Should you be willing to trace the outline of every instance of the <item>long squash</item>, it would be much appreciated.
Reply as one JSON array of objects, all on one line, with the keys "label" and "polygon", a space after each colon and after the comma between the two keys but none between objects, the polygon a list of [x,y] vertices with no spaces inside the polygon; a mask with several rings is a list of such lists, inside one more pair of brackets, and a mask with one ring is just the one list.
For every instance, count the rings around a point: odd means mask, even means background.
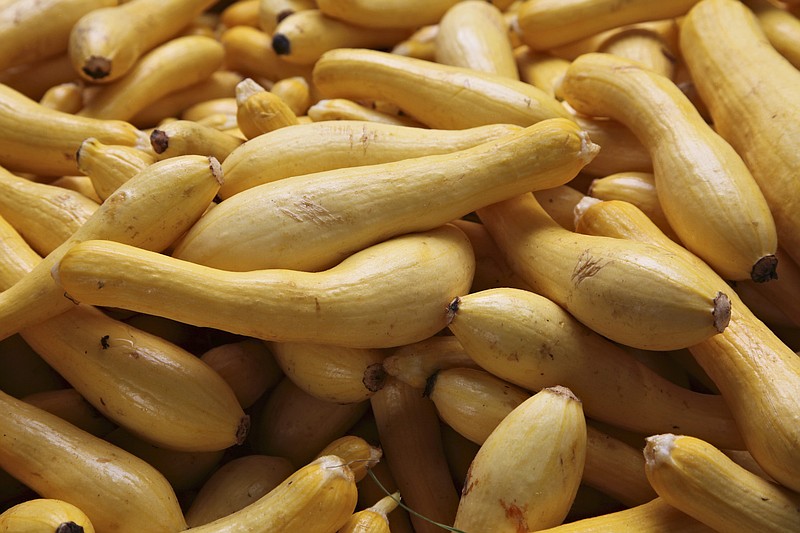
[{"label": "long squash", "polygon": [[556,302],[587,326],[617,342],[644,349],[667,350],[685,348],[724,331],[730,318],[730,299],[690,262],[653,245],[577,234],[561,227],[547,215],[531,193],[477,210],[479,215],[510,267],[538,293]]},{"label": "long squash", "polygon": [[406,344],[426,338],[445,327],[447,301],[469,289],[474,270],[474,258],[467,237],[454,226],[447,225],[427,232],[403,235],[364,249],[329,270],[313,273],[281,269],[271,269],[247,272],[231,272],[203,266],[110,241],[90,241],[74,246],[59,262],[57,280],[72,298],[96,305],[110,305],[163,316],[191,324],[215,328],[268,340],[310,342],[362,348],[382,348]]},{"label": "long squash", "polygon": [[25,276],[12,287],[0,294],[0,338],[4,338],[25,328],[70,309],[73,304],[53,281],[51,269],[73,244],[85,240],[102,238],[116,240],[149,249],[163,250],[182,234],[198,218],[211,202],[221,182],[221,171],[216,160],[201,156],[182,156],[160,162],[146,168],[112,194],[70,238],[49,254]]},{"label": "long squash", "polygon": [[707,124],[689,100],[671,80],[632,60],[601,53],[590,53],[581,56],[571,63],[557,91],[578,112],[592,116],[610,117],[621,122],[631,129],[651,154],[658,198],[669,223],[687,248],[707,262],[726,279],[765,281],[775,278],[777,236],[772,214],[760,188],[739,154]]},{"label": "long squash", "polygon": [[796,262],[800,261],[800,191],[796,174],[800,166],[800,151],[795,148],[800,134],[800,72],[770,45],[753,14],[740,2],[732,0],[703,0],[686,15],[680,31],[680,49],[698,91],[708,108],[716,129],[736,150],[747,164],[764,195],[773,214],[780,244]]},{"label": "long squash", "polygon": [[0,467],[24,483],[43,497],[61,499],[76,506],[84,512],[98,530],[119,533],[131,533],[145,531],[156,533],[172,533],[186,529],[186,524],[174,491],[162,474],[144,461],[101,439],[83,431],[55,416],[0,392],[0,402],[4,415],[0,420]]},{"label": "long squash", "polygon": [[[752,456],[770,476],[794,490],[800,490],[800,373],[800,358],[764,324],[732,293],[732,315],[728,328],[723,332],[691,347],[690,352],[719,389],[730,409]],[[605,235],[642,241],[665,247],[675,254],[686,256],[706,272],[704,278],[721,289],[726,284],[700,261],[670,240],[639,210],[626,202],[611,201],[598,203],[584,210],[577,224],[578,231],[598,235]]]},{"label": "long squash", "polygon": [[572,121],[553,118],[464,150],[354,168],[344,168],[292,177],[250,188],[223,201],[198,221],[174,250],[173,257],[225,270],[242,271],[270,268],[284,268],[313,271],[333,266],[354,252],[393,236],[414,231],[426,231],[463,216],[480,207],[527,191],[553,187],[569,181],[597,153],[597,148]]}]

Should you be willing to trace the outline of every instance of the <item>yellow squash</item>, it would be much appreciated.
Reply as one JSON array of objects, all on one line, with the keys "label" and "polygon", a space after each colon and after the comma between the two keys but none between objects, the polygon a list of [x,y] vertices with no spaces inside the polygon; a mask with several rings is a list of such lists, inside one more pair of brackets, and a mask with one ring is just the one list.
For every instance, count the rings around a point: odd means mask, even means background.
[{"label": "yellow squash", "polygon": [[676,531],[683,533],[714,533],[714,530],[684,513],[676,509],[660,498],[656,498],[651,501],[624,510],[600,515],[568,523],[551,528],[537,530],[541,533],[660,533]]},{"label": "yellow squash", "polygon": [[[427,232],[403,235],[372,246],[354,254],[329,270],[313,273],[281,269],[240,272],[232,272],[206,267],[111,241],[93,241],[74,246],[59,263],[57,277],[61,288],[78,301],[140,311],[199,326],[214,328],[267,340],[326,343],[357,348],[381,348],[406,344],[427,338],[445,326],[447,301],[469,289],[474,269],[474,260],[469,242],[462,232],[453,226],[444,226]],[[214,292],[204,289],[214,285]]]},{"label": "yellow squash", "polygon": [[497,376],[529,390],[536,390],[558,384],[568,387],[582,399],[583,409],[589,417],[638,433],[647,434],[668,431],[672,428],[716,442],[727,448],[741,449],[745,446],[733,418],[721,397],[693,392],[670,382],[645,366],[623,350],[581,324],[555,303],[535,293],[519,289],[497,288],[461,296],[451,304],[451,321],[448,326],[474,361]]},{"label": "yellow squash", "polygon": [[458,0],[321,0],[316,2],[320,10],[329,16],[341,19],[357,25],[376,28],[395,28],[399,27],[412,28],[437,23],[448,9],[455,4]]},{"label": "yellow squash", "polygon": [[634,61],[601,53],[592,53],[576,58],[567,70],[558,91],[572,107],[582,114],[612,118],[626,125],[641,141],[651,154],[659,202],[671,226],[687,248],[703,259],[725,278],[732,280],[751,279],[761,282],[776,278],[777,261],[774,255],[777,245],[777,236],[772,214],[759,186],[743,160],[730,144],[707,124],[689,100],[671,80]]},{"label": "yellow squash", "polygon": [[[691,347],[692,355],[718,388],[730,409],[752,456],[770,476],[796,491],[800,491],[800,364],[800,358],[764,324],[732,293],[733,311],[728,328],[723,332]],[[658,229],[642,212],[626,202],[602,202],[585,209],[578,222],[578,231],[599,235],[605,235],[648,242],[661,246],[696,263],[706,279],[721,289],[727,284],[699,260],[667,238]]]},{"label": "yellow squash", "polygon": [[45,498],[61,499],[76,506],[87,515],[97,530],[118,533],[129,533],[147,531],[154,533],[174,533],[187,527],[174,491],[162,474],[142,460],[103,440],[81,430],[57,417],[0,392],[0,404],[5,415],[0,420],[0,467]]},{"label": "yellow squash", "polygon": [[448,525],[453,523],[459,500],[448,465],[441,438],[440,421],[431,400],[423,397],[421,390],[415,389],[396,379],[389,378],[383,389],[371,397],[370,401],[384,455],[384,460],[388,465],[406,504],[417,513],[410,517],[416,533],[440,533],[440,526],[433,524],[429,520]]},{"label": "yellow squash", "polygon": [[67,240],[99,207],[97,203],[79,193],[46,183],[38,183],[15,175],[0,167],[0,213],[23,237],[39,254],[46,255]]},{"label": "yellow squash", "polygon": [[538,293],[558,303],[577,319],[597,332],[617,342],[642,349],[667,350],[686,348],[725,330],[731,313],[729,297],[691,262],[667,252],[655,245],[577,234],[564,229],[550,218],[530,193],[479,210],[478,214],[496,242],[508,264]]},{"label": "yellow squash", "polygon": [[457,129],[495,123],[509,123],[526,126],[548,118],[569,118],[569,114],[557,100],[534,86],[498,75],[373,50],[344,48],[327,52],[314,64],[313,81],[322,96],[327,98],[340,97],[354,99],[380,99],[396,104],[408,114],[432,128]]},{"label": "yellow squash", "polygon": [[471,464],[460,500],[454,526],[464,531],[491,531],[497,533],[512,533],[546,528],[560,524],[566,517],[575,497],[583,472],[587,443],[586,424],[580,401],[568,388],[557,386],[540,391],[512,410],[492,432],[483,444]]},{"label": "yellow squash", "polygon": [[132,146],[145,146],[146,135],[125,121],[97,119],[70,114],[48,108],[6,85],[0,84],[0,165],[11,171],[29,172],[43,175],[56,176],[77,174],[76,153],[84,139],[93,137],[104,143]]},{"label": "yellow squash", "polygon": [[[53,368],[79,392],[101,413],[116,423],[163,447],[182,450],[201,451],[220,450],[242,442],[249,426],[249,418],[244,415],[232,391],[219,375],[193,355],[164,339],[112,318],[95,308],[71,305],[72,309],[27,327],[20,332],[21,337]],[[16,232],[4,231],[0,243],[4,268],[0,268],[0,290],[6,290],[39,264],[41,259],[29,250]]]},{"label": "yellow squash", "polygon": [[382,363],[386,355],[383,351],[375,349],[364,349],[340,347],[327,344],[287,342],[270,342],[269,347],[282,371],[297,385],[308,393],[324,400],[341,404],[359,402],[368,399],[383,386],[386,376]]},{"label": "yellow squash", "polygon": [[93,187],[101,200],[105,200],[118,188],[145,168],[157,160],[149,151],[136,147],[104,143],[95,138],[86,138],[81,144],[76,154],[78,169],[91,179]]},{"label": "yellow squash", "polygon": [[313,271],[331,267],[351,254],[372,244],[403,233],[428,230],[465,215],[478,208],[521,193],[560,185],[570,180],[597,153],[597,148],[573,122],[561,118],[535,124],[511,134],[460,151],[353,168],[343,168],[292,177],[250,188],[222,202],[196,223],[173,253],[174,257],[216,268],[237,271],[271,268],[284,268]]},{"label": "yellow squash", "polygon": [[277,25],[272,35],[272,47],[282,60],[288,63],[300,65],[312,65],[327,51],[340,48],[390,48],[408,35],[409,30],[401,28],[373,28],[352,24],[326,15],[318,9],[307,9],[292,13],[281,20]]},{"label": "yellow squash", "polygon": [[621,4],[618,0],[529,0],[520,7],[518,14],[518,30],[521,40],[535,50],[546,50],[586,38],[607,30],[634,23],[673,18],[685,14],[698,0],[628,0]]},{"label": "yellow squash", "polygon": [[225,180],[218,194],[223,199],[254,186],[288,177],[341,168],[383,163],[427,155],[442,154],[468,148],[519,131],[521,126],[498,124],[458,130],[438,130],[372,123],[361,120],[340,121],[303,124],[281,129],[248,141],[232,152],[222,164]]},{"label": "yellow squash", "polygon": [[72,308],[74,303],[65,297],[52,278],[51,269],[74,244],[84,240],[102,238],[121,241],[148,249],[160,250],[166,248],[192,224],[210,204],[221,182],[221,171],[216,160],[201,156],[182,156],[154,164],[138,174],[112,194],[70,238],[53,251],[12,287],[0,294],[0,338],[4,338],[14,333]]},{"label": "yellow squash", "polygon": [[187,88],[196,83],[209,78],[211,74],[222,66],[224,55],[224,48],[216,39],[203,36],[186,36],[175,38],[149,51],[141,57],[123,78],[98,89],[78,114],[82,116],[104,119],[129,120],[152,103],[172,92]]},{"label": "yellow squash", "polygon": [[716,131],[732,145],[745,161],[766,198],[774,218],[780,244],[796,262],[800,261],[800,191],[796,177],[800,162],[800,152],[795,147],[796,139],[800,138],[800,93],[795,89],[800,83],[800,72],[770,45],[760,28],[756,17],[740,2],[732,0],[703,0],[685,17],[680,34],[681,52],[698,92],[709,109]]},{"label": "yellow squash", "polygon": [[0,72],[10,67],[52,57],[66,52],[71,29],[80,18],[93,10],[117,5],[118,0],[49,0],[34,2],[13,2],[7,6],[0,5],[0,41],[4,42],[0,50]]},{"label": "yellow squash", "polygon": [[95,529],[86,514],[77,507],[64,501],[51,498],[34,498],[10,507],[0,515],[0,532],[7,533],[94,533]]},{"label": "yellow squash", "polygon": [[84,16],[72,27],[69,38],[68,52],[75,71],[88,81],[106,83],[123,77],[144,53],[174,37],[198,15],[213,4],[213,0],[132,0],[117,5],[95,10]]},{"label": "yellow squash", "polygon": [[244,508],[207,524],[188,529],[185,533],[234,533],[245,531],[252,533],[292,533],[301,531],[309,533],[334,533],[345,524],[354,510],[357,500],[357,490],[351,469],[338,456],[328,455],[319,458],[300,468],[277,486],[259,499]]},{"label": "yellow squash", "polygon": [[186,519],[189,526],[194,527],[207,524],[237,511],[256,501],[290,476],[295,470],[290,461],[282,457],[253,454],[231,459],[214,471],[200,488],[186,512]]},{"label": "yellow squash", "polygon": [[757,531],[777,533],[796,530],[800,521],[800,494],[766,480],[738,465],[721,451],[703,440],[681,435],[661,434],[648,437],[644,450],[646,474],[654,488],[663,499],[680,510],[718,531],[741,533]]},{"label": "yellow squash", "polygon": [[435,42],[435,58],[438,63],[469,68],[477,71],[494,73],[512,79],[519,79],[517,67],[512,44],[509,38],[509,30],[501,11],[490,3],[477,0],[468,0],[457,3],[449,9],[441,19]]}]

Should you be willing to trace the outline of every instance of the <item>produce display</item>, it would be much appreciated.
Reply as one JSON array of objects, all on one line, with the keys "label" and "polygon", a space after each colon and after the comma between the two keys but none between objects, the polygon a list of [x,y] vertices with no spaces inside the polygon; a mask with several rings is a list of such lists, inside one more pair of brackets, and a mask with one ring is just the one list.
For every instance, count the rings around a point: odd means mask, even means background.
[{"label": "produce display", "polygon": [[800,1],[791,0],[0,0],[0,533],[433,533],[632,532],[800,533]]}]

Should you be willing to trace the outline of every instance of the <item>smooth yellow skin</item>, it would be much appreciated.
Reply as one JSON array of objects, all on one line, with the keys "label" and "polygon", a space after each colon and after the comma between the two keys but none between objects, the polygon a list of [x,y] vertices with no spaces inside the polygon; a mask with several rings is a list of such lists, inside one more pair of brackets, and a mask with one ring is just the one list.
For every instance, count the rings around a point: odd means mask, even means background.
[{"label": "smooth yellow skin", "polygon": [[224,30],[219,38],[225,49],[225,65],[227,69],[239,72],[246,76],[276,80],[294,76],[303,76],[310,80],[312,66],[293,64],[283,60],[276,54],[272,46],[272,36],[263,31],[249,26],[236,26]]},{"label": "smooth yellow skin", "polygon": [[555,303],[532,292],[518,289],[498,288],[462,296],[450,307],[454,309],[449,327],[470,357],[485,369],[499,377],[530,390],[537,390],[559,382],[574,391],[582,399],[584,412],[594,419],[639,433],[651,434],[677,427],[683,432],[712,440],[727,448],[742,449],[743,443],[730,412],[721,397],[695,393],[670,382],[645,366],[623,350],[582,325]]},{"label": "smooth yellow skin", "polygon": [[365,401],[383,386],[385,375],[382,364],[386,355],[382,350],[349,348],[313,343],[271,342],[269,348],[280,368],[301,388],[308,393],[324,400],[342,404]]},{"label": "smooth yellow skin", "polygon": [[319,100],[307,109],[307,117],[314,122],[346,120],[350,121],[373,122],[400,126],[413,127],[418,130],[427,128],[414,119],[406,116],[386,113],[344,98],[332,98]]},{"label": "smooth yellow skin", "polygon": [[194,527],[207,524],[237,511],[256,501],[290,476],[295,470],[290,461],[282,457],[253,454],[232,459],[226,462],[213,473],[198,491],[186,513],[186,519],[189,526]]},{"label": "smooth yellow skin", "polygon": [[[107,143],[134,146],[143,141],[145,135],[127,122],[115,120],[105,120],[82,117],[48,108],[32,100],[8,86],[0,84],[0,165],[11,171],[30,172],[35,174],[55,176],[78,174],[75,159],[75,154],[83,140],[89,136]],[[55,130],[59,135],[52,135]]]},{"label": "smooth yellow skin", "polygon": [[13,66],[30,63],[66,52],[71,29],[82,17],[93,10],[117,5],[117,0],[41,0],[36,2],[14,2],[7,6],[0,6],[0,39],[4,43],[0,53],[0,72]]},{"label": "smooth yellow skin", "polygon": [[494,239],[511,268],[538,293],[558,303],[587,326],[610,339],[634,347],[652,350],[669,350],[686,348],[719,333],[727,325],[725,306],[714,304],[721,290],[690,262],[653,245],[576,234],[562,228],[547,215],[532,195],[528,194],[480,209],[477,213]]},{"label": "smooth yellow skin", "polygon": [[[219,375],[193,355],[158,337],[111,318],[94,308],[80,306],[23,329],[20,334],[29,345],[101,413],[116,423],[165,448],[192,451],[210,451],[221,450],[243,441],[249,422],[242,411],[232,391]],[[30,253],[18,234],[4,231],[0,247],[5,268],[0,268],[0,289],[6,290],[39,264],[42,258]]]},{"label": "smooth yellow skin", "polygon": [[513,134],[460,151],[353,168],[343,168],[288,178],[253,187],[223,201],[198,222],[175,249],[173,257],[225,270],[244,271],[267,268],[284,268],[315,271],[330,267],[356,251],[395,235],[431,229],[465,215],[478,208],[523,192],[556,186],[570,181],[598,150],[575,124],[564,119],[555,119],[536,124]]},{"label": "smooth yellow skin", "polygon": [[247,78],[237,85],[236,93],[237,109],[236,115],[238,128],[248,140],[268,132],[285,127],[298,124],[298,118],[288,105],[278,96],[266,90],[251,79]]},{"label": "smooth yellow skin", "polygon": [[89,177],[98,196],[103,201],[132,177],[156,161],[156,157],[149,152],[139,148],[121,145],[107,144],[101,142],[95,138],[88,138],[81,143],[77,156],[77,162],[80,172]]},{"label": "smooth yellow skin", "polygon": [[655,179],[652,173],[640,172],[621,172],[607,175],[593,180],[588,191],[588,195],[601,200],[618,200],[630,202],[640,208],[664,233],[679,243],[679,239],[669,224],[658,200],[656,189]]},{"label": "smooth yellow skin", "polygon": [[575,214],[575,209],[580,202],[585,198],[584,194],[568,184],[553,188],[534,192],[534,196],[538,202],[551,218],[564,228],[574,232],[575,226],[574,222]]},{"label": "smooth yellow skin", "polygon": [[661,533],[668,531],[679,531],[685,533],[714,533],[714,530],[673,507],[660,498],[656,498],[649,502],[620,511],[584,519],[550,528],[538,530],[543,533]]},{"label": "smooth yellow skin", "polygon": [[535,50],[548,50],[604,31],[633,23],[673,18],[684,14],[699,0],[627,0],[621,3],[617,0],[531,0],[522,4],[518,12],[518,32],[522,41]]},{"label": "smooth yellow skin", "polygon": [[30,245],[40,254],[46,255],[63,243],[99,208],[98,204],[79,193],[60,187],[32,181],[17,176],[0,167],[0,214],[15,227]]},{"label": "smooth yellow skin", "polygon": [[646,475],[660,497],[672,505],[716,530],[737,533],[756,531],[779,533],[794,530],[800,522],[800,494],[764,479],[740,466],[715,447],[697,438],[671,434],[649,436],[644,451]]},{"label": "smooth yellow skin", "polygon": [[555,87],[571,61],[546,53],[536,52],[531,50],[526,45],[522,45],[514,50],[518,73],[521,80],[531,84],[541,89],[551,96],[555,98]]},{"label": "smooth yellow skin", "polygon": [[351,469],[338,456],[328,455],[319,458],[299,469],[279,485],[255,502],[236,512],[207,524],[188,529],[186,533],[233,533],[245,530],[254,533],[290,533],[298,531],[313,533],[333,533],[346,522],[357,504],[357,490]]},{"label": "smooth yellow skin", "polygon": [[129,120],[152,103],[172,92],[186,88],[210,77],[212,73],[221,67],[224,57],[224,47],[215,39],[203,36],[185,36],[175,38],[151,50],[141,57],[124,78],[101,88],[78,114],[82,116],[106,119]]},{"label": "smooth yellow skin", "polygon": [[[735,293],[731,293],[733,311],[729,325],[724,332],[690,348],[691,353],[719,389],[739,426],[748,449],[759,464],[770,476],[796,491],[800,491],[800,414],[800,361],[794,352],[740,302]],[[665,237],[645,215],[630,204],[622,202],[601,202],[586,210],[578,221],[578,231],[643,241],[664,247],[693,261],[706,272],[704,277],[721,289],[726,283],[693,256]]]},{"label": "smooth yellow skin", "polygon": [[796,262],[800,261],[800,194],[796,177],[800,162],[800,152],[795,148],[800,135],[800,96],[794,88],[800,85],[800,73],[770,45],[760,28],[754,15],[740,2],[721,0],[704,0],[687,15],[681,27],[680,48],[698,91],[709,110],[718,133],[732,145],[745,161],[766,198],[774,218],[780,244]]},{"label": "smooth yellow skin", "polygon": [[84,87],[79,82],[66,82],[51,87],[42,97],[39,102],[42,105],[58,111],[69,113],[77,113],[83,105],[83,99]]},{"label": "smooth yellow skin", "polygon": [[660,203],[670,224],[687,248],[706,261],[725,278],[733,280],[750,279],[755,265],[761,258],[774,254],[777,246],[777,236],[772,215],[762,192],[743,160],[732,147],[705,122],[689,100],[672,81],[631,60],[601,53],[584,54],[571,63],[558,91],[573,108],[586,115],[609,117],[627,125],[651,154]]},{"label": "smooth yellow skin", "polygon": [[772,46],[794,66],[800,69],[800,19],[788,10],[777,6],[766,0],[746,0],[745,4],[757,17],[761,28]]},{"label": "smooth yellow skin", "polygon": [[501,11],[490,3],[477,0],[466,0],[458,3],[451,7],[440,20],[435,42],[436,49],[435,60],[439,63],[473,69],[477,71],[495,73],[518,81],[519,76],[507,25]]},{"label": "smooth yellow skin", "polygon": [[273,32],[273,48],[281,60],[296,65],[312,65],[327,51],[340,48],[390,48],[407,37],[411,30],[400,28],[374,28],[359,26],[325,15],[318,9],[308,9],[295,12],[280,21]]},{"label": "smooth yellow skin", "polygon": [[473,461],[464,484],[454,526],[464,531],[491,531],[499,533],[513,533],[550,527],[560,524],[566,516],[579,486],[585,461],[587,440],[585,420],[580,401],[566,388],[558,386],[541,390],[518,406],[505,417],[484,442]]},{"label": "smooth yellow skin", "polygon": [[[181,451],[212,451],[221,450],[242,442],[249,423],[231,389],[221,377],[191,354],[158,337],[109,318],[97,310],[83,306],[22,330],[22,336],[49,364],[55,368],[100,411],[114,421],[161,447]],[[107,349],[99,339],[107,337]]]},{"label": "smooth yellow skin", "polygon": [[229,70],[220,69],[211,74],[211,76],[184,89],[173,92],[153,102],[130,119],[131,123],[141,128],[150,128],[156,126],[165,119],[180,116],[183,110],[188,108],[197,103],[224,97],[233,97],[235,93],[235,87],[243,78],[242,74]]},{"label": "smooth yellow skin", "polygon": [[248,141],[222,163],[225,180],[218,193],[224,199],[254,186],[288,177],[333,169],[383,163],[427,155],[442,154],[471,147],[519,131],[521,126],[498,124],[460,130],[432,130],[396,125],[387,125],[359,120],[345,120],[298,125],[282,129]]},{"label": "smooth yellow skin", "polygon": [[671,80],[674,76],[677,50],[671,49],[665,39],[655,31],[649,31],[645,29],[632,29],[619,31],[605,41],[597,51],[603,53],[607,53],[639,62],[661,75]]},{"label": "smooth yellow skin", "polygon": [[[131,0],[112,7],[97,9],[83,17],[72,27],[69,37],[68,52],[75,71],[88,81],[106,83],[123,78],[146,52],[173,38],[198,15],[213,4],[213,0]],[[101,59],[101,68],[97,68],[96,59]]]},{"label": "smooth yellow skin", "polygon": [[82,527],[83,533],[95,533],[95,529],[86,514],[77,507],[62,500],[43,498],[35,498],[15,505],[0,514],[0,532],[7,533],[54,533],[61,524],[70,523]]},{"label": "smooth yellow skin", "polygon": [[373,28],[414,28],[437,23],[451,6],[456,4],[459,0],[318,0],[317,4],[320,10],[327,15],[336,18],[358,25]]},{"label": "smooth yellow skin", "polygon": [[219,22],[226,27],[233,27],[239,25],[245,25],[254,27],[258,27],[259,21],[259,8],[260,0],[245,0],[235,2],[224,8],[219,15]]},{"label": "smooth yellow skin", "polygon": [[304,77],[298,76],[294,76],[276,81],[270,89],[270,92],[280,97],[289,107],[295,115],[300,116],[305,114],[312,103],[312,98],[310,85]]},{"label": "smooth yellow skin", "polygon": [[181,155],[197,154],[215,157],[218,161],[223,162],[231,152],[240,146],[244,141],[243,139],[193,121],[185,120],[175,120],[158,127],[152,132],[150,137],[157,160],[161,160]]},{"label": "smooth yellow skin", "polygon": [[5,415],[0,422],[0,467],[45,498],[54,498],[66,501],[83,510],[97,530],[130,533],[144,531],[171,533],[187,528],[173,489],[162,475],[150,465],[125,451],[75,427],[57,417],[0,392],[0,404]]},{"label": "smooth yellow skin", "polygon": [[313,81],[322,96],[327,98],[378,99],[396,104],[406,113],[432,128],[459,129],[494,123],[509,123],[525,126],[550,118],[571,117],[558,102],[541,90],[526,83],[496,75],[383,52],[361,49],[340,49],[327,52],[314,65]]},{"label": "smooth yellow skin", "polygon": [[187,108],[181,113],[180,118],[186,120],[202,123],[207,119],[222,115],[235,118],[237,110],[237,104],[234,91],[230,96],[210,99],[199,102]]},{"label": "smooth yellow skin", "polygon": [[279,21],[294,12],[306,9],[317,9],[317,4],[315,0],[259,0],[259,28],[265,33],[272,34]]},{"label": "smooth yellow skin", "polygon": [[147,249],[161,250],[167,247],[194,223],[211,202],[219,187],[221,176],[218,162],[202,156],[182,156],[154,164],[132,178],[104,202],[70,238],[49,254],[24,277],[0,295],[0,338],[5,338],[12,334],[70,309],[75,304],[65,297],[52,278],[51,269],[75,243],[94,238],[117,240]]},{"label": "smooth yellow skin", "polygon": [[407,57],[430,61],[435,61],[436,48],[435,35],[438,30],[438,25],[423,26],[423,30],[434,29],[431,33],[433,34],[430,38],[416,39],[417,31],[408,38],[398,43],[391,49],[391,53]]},{"label": "smooth yellow skin", "polygon": [[[767,283],[757,283],[751,280],[744,280],[736,284],[737,293],[757,316],[769,324],[776,310],[780,310],[785,316],[781,318],[788,327],[800,326],[800,268],[788,254],[779,246],[775,253],[780,267],[780,277]],[[665,218],[659,204],[652,175],[647,173],[622,172],[594,180],[590,186],[589,192],[590,196],[604,200],[620,200],[631,203],[640,209],[673,241],[680,242]]]},{"label": "smooth yellow skin", "polygon": [[354,478],[357,483],[364,479],[367,474],[367,470],[372,468],[378,463],[382,456],[382,451],[380,447],[371,445],[364,438],[354,435],[345,435],[334,440],[322,449],[316,456],[335,455],[343,459],[353,472]]},{"label": "smooth yellow skin", "polygon": [[[371,397],[370,402],[384,456],[383,460],[388,466],[406,505],[423,516],[440,523],[452,524],[458,507],[459,497],[454,485],[443,446],[439,418],[431,401],[423,396],[420,390],[411,387],[396,379],[389,378],[383,389]],[[420,533],[433,533],[441,531],[440,527],[412,514],[410,518],[415,532]]]},{"label": "smooth yellow skin", "polygon": [[[374,245],[354,254],[329,270],[315,273],[277,269],[246,272],[231,272],[203,266],[109,241],[96,241],[73,247],[59,263],[57,276],[60,285],[72,298],[89,303],[127,308],[195,325],[214,328],[267,340],[325,343],[358,348],[381,348],[406,344],[426,338],[445,326],[447,303],[456,295],[468,290],[474,270],[474,258],[467,237],[454,226],[444,226],[424,233],[408,234]],[[215,286],[215,291],[204,290],[205,286]]]},{"label": "smooth yellow skin", "polygon": [[[483,370],[463,368],[451,368],[440,371],[429,388],[429,395],[443,421],[474,443],[482,445],[491,433],[508,414],[531,396],[531,392],[517,387]],[[582,483],[588,484],[630,506],[647,502],[656,496],[645,476],[641,451],[591,426],[587,426],[587,441],[586,460],[582,477]]]}]

